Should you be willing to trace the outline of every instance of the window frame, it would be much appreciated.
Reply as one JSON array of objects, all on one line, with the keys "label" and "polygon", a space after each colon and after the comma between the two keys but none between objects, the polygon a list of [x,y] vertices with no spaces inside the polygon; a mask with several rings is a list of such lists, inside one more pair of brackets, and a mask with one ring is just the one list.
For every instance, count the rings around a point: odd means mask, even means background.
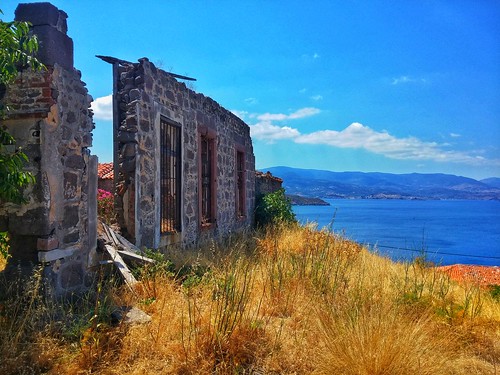
[{"label": "window frame", "polygon": [[[216,195],[217,193],[217,151],[216,153],[217,142],[216,133],[205,128],[204,131],[200,131],[198,139],[199,152],[198,163],[198,168],[199,176],[198,180],[199,188],[198,194],[199,204],[199,224],[202,229],[208,229],[216,225],[217,205]],[[206,144],[207,150],[208,160],[204,160],[204,151],[203,149]],[[208,176],[204,177],[204,176],[208,169]],[[209,215],[207,216],[207,209]]]},{"label": "window frame", "polygon": [[[182,193],[182,129],[181,125],[174,122],[163,116],[160,116],[160,235],[165,235],[182,232],[182,211],[181,213]],[[164,200],[168,194],[172,196],[172,185],[174,190],[173,195],[173,202],[170,204],[165,202]],[[173,138],[174,146],[171,141],[169,146],[166,141],[169,136]],[[172,224],[165,224],[165,220],[172,220]],[[169,155],[175,159],[169,160]]]}]

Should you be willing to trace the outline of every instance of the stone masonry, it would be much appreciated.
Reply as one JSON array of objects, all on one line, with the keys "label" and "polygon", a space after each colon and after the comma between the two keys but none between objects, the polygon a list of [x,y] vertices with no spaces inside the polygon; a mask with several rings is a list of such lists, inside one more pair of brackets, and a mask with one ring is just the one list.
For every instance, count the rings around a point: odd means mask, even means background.
[{"label": "stone masonry", "polygon": [[[223,236],[253,225],[255,182],[255,161],[249,127],[243,121],[211,99],[188,88],[171,74],[159,69],[145,57],[136,64],[108,57],[100,57],[113,65],[114,79],[114,153],[116,206],[119,223],[125,235],[139,246],[159,248],[172,244],[192,245],[210,238]],[[160,192],[161,156],[160,123],[162,119],[176,125],[181,131],[181,221],[180,230],[166,234],[160,232],[160,207],[162,198]],[[215,152],[215,219],[211,226],[203,225],[200,215],[200,137],[209,133],[214,142]],[[243,214],[237,212],[237,155],[242,158],[245,199]]]},{"label": "stone masonry", "polygon": [[265,173],[256,170],[256,189],[255,196],[257,197],[275,192],[282,188],[283,179],[272,175],[269,171]]},{"label": "stone masonry", "polygon": [[44,272],[51,282],[57,295],[62,295],[78,291],[89,286],[88,270],[95,260],[97,207],[96,197],[97,181],[97,158],[90,155],[93,124],[90,106],[92,99],[88,93],[79,71],[73,68],[73,42],[67,35],[66,14],[49,3],[20,4],[16,10],[16,20],[32,22],[32,31],[40,38],[38,57],[47,68],[39,72],[25,70],[20,73],[15,83],[8,87],[4,101],[11,109],[2,123],[17,140],[16,146],[21,146],[29,158],[27,169],[36,176],[36,184],[26,189],[24,195],[29,201],[21,206],[8,203],[0,204],[0,230],[8,230],[11,238],[10,249],[12,256],[7,266],[7,272],[19,266],[27,270],[39,261],[45,265]]}]

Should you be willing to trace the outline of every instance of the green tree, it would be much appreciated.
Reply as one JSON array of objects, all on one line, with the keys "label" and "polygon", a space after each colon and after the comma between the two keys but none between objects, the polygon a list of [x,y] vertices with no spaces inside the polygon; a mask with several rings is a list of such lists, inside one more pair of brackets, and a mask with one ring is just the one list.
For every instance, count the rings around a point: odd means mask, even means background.
[{"label": "green tree", "polygon": [[255,218],[257,226],[264,226],[269,224],[288,223],[296,223],[296,218],[293,212],[290,200],[285,195],[285,190],[282,188],[274,192],[258,197],[256,204]]},{"label": "green tree", "polygon": [[[0,20],[0,119],[4,119],[8,108],[2,101],[5,94],[7,85],[13,82],[16,78],[19,70],[29,67],[37,70],[44,66],[36,59],[35,55],[38,49],[38,42],[35,35],[30,35],[29,23],[16,21],[6,22]],[[0,126],[0,202],[24,203],[23,188],[35,182],[35,178],[31,173],[24,170],[24,164],[29,160],[20,148],[15,148],[15,139],[8,132],[4,126]],[[0,254],[6,256],[8,248],[8,234],[0,231]],[[0,9],[0,14],[4,13]]]}]

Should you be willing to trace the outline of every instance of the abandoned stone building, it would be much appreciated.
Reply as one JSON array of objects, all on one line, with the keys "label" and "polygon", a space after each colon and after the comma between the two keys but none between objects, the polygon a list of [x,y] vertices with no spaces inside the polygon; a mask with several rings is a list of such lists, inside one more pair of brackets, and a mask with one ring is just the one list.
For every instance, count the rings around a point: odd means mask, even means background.
[{"label": "abandoned stone building", "polygon": [[[134,63],[108,57],[100,57],[113,66],[113,130],[114,156],[112,185],[118,222],[123,234],[136,245],[155,249],[174,244],[184,247],[194,245],[211,238],[217,238],[252,226],[255,201],[255,163],[249,125],[211,99],[190,89],[173,74],[157,68],[146,57]],[[98,263],[97,243],[97,157],[91,155],[93,121],[90,106],[92,99],[82,81],[80,72],[73,67],[73,42],[67,35],[67,14],[49,3],[19,4],[15,14],[16,21],[29,21],[39,41],[38,59],[47,67],[41,71],[24,70],[7,90],[3,100],[11,109],[2,123],[15,138],[29,158],[28,168],[36,177],[36,184],[24,192],[29,201],[23,205],[0,203],[0,230],[9,230],[12,259],[9,264],[45,264],[45,275],[50,278],[58,293],[72,292],[88,285],[88,271]]]},{"label": "abandoned stone building", "polygon": [[145,57],[134,63],[110,57],[100,57],[113,66],[114,179],[115,207],[119,224],[125,236],[139,247],[160,248],[171,244],[192,245],[209,238],[219,237],[251,226],[253,222],[255,179],[255,163],[249,125],[211,99],[190,89],[172,74],[159,69]]}]

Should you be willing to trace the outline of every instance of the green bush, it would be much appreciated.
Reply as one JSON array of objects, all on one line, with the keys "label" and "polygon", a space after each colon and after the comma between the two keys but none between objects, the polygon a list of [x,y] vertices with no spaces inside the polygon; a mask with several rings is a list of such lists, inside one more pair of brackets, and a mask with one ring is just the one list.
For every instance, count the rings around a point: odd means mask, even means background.
[{"label": "green bush", "polygon": [[290,200],[285,195],[285,190],[282,188],[274,192],[257,197],[255,216],[256,226],[265,226],[270,224],[287,223],[296,223],[296,218],[293,212]]}]

